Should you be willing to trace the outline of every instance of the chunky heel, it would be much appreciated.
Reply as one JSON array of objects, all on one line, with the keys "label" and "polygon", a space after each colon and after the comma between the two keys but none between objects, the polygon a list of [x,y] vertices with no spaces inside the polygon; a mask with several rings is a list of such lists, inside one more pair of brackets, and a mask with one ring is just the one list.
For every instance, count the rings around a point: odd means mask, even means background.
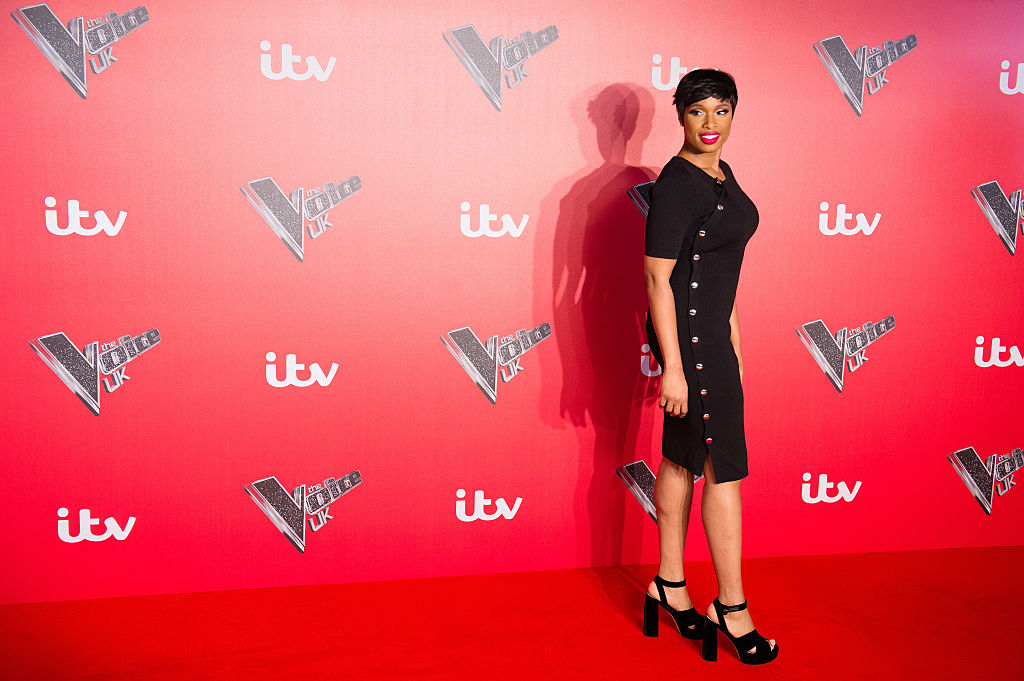
[{"label": "chunky heel", "polygon": [[773,648],[767,640],[755,629],[739,637],[734,637],[729,631],[725,621],[725,614],[732,612],[738,612],[747,608],[747,601],[737,605],[725,606],[716,598],[712,604],[718,617],[717,625],[708,618],[705,624],[705,634],[703,642],[703,652],[705,660],[714,660],[717,656],[717,649],[716,640],[712,638],[712,647],[709,658],[709,629],[712,636],[716,636],[719,629],[727,636],[734,647],[741,662],[745,664],[765,664],[776,659],[780,650],[777,643]]},{"label": "chunky heel", "polygon": [[652,637],[657,637],[659,632],[658,613],[658,601],[648,594],[645,595],[643,625],[643,632],[645,636]]},{"label": "chunky heel", "polygon": [[653,580],[658,590],[660,601],[649,594],[645,594],[643,626],[643,634],[650,637],[658,637],[658,607],[664,608],[672,617],[681,635],[692,640],[700,640],[703,634],[705,618],[699,615],[694,607],[682,611],[678,611],[668,605],[664,587],[675,588],[686,586],[685,580],[678,582],[669,582],[656,575]]},{"label": "chunky heel", "polygon": [[713,622],[706,618],[704,622],[704,627],[702,643],[702,656],[704,660],[713,662],[717,661],[717,628]]}]

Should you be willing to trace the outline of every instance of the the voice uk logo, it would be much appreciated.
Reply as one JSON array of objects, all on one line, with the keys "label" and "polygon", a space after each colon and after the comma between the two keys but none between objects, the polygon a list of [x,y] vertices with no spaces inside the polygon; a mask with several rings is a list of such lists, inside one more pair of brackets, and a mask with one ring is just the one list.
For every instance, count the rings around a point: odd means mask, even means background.
[{"label": "the voice uk logo", "polygon": [[1014,476],[1017,471],[1024,466],[1024,451],[1020,447],[1002,455],[992,454],[983,461],[972,446],[955,452],[947,457],[962,480],[987,515],[991,515],[994,495],[1002,496],[1015,485]]},{"label": "the voice uk logo", "polygon": [[125,372],[125,365],[147,352],[161,341],[159,331],[155,328],[134,337],[124,336],[114,341],[102,344],[95,341],[87,344],[81,352],[63,332],[38,337],[29,343],[32,348],[61,380],[95,415],[99,416],[101,374],[103,387],[109,393],[119,388],[130,378]]},{"label": "the voice uk logo", "polygon": [[849,329],[845,327],[832,334],[821,319],[798,326],[795,332],[838,392],[842,393],[846,369],[852,372],[860,368],[867,359],[866,354],[867,348],[893,329],[895,325],[894,317],[890,316],[876,323],[866,322],[861,327]]},{"label": "the voice uk logo", "polygon": [[344,201],[363,187],[359,176],[352,176],[338,183],[327,182],[319,187],[307,190],[302,187],[297,188],[286,195],[271,176],[251,181],[240,187],[242,192],[268,225],[301,263],[304,256],[304,238],[306,231],[312,240],[323,234],[327,227],[334,226],[328,220],[328,211]]},{"label": "the voice uk logo", "polygon": [[976,201],[988,221],[1010,254],[1014,255],[1017,242],[1017,236],[1024,228],[1024,202],[1022,198],[1024,190],[1018,189],[1007,196],[996,181],[992,181],[974,187],[971,191],[972,196]]},{"label": "the voice uk logo", "polygon": [[113,11],[100,17],[86,21],[82,15],[63,24],[45,2],[34,5],[22,7],[11,12],[12,17],[77,93],[85,100],[87,91],[86,64],[95,74],[99,74],[119,59],[112,55],[113,44],[124,38],[150,20],[146,7],[142,6],[120,15]]},{"label": "the voice uk logo", "polygon": [[549,323],[543,323],[528,331],[523,329],[504,337],[493,335],[483,344],[469,326],[453,330],[441,336],[442,341],[470,377],[477,385],[492,404],[496,404],[498,375],[506,383],[523,371],[520,360],[524,354],[552,335],[553,331]]},{"label": "the voice uk logo", "polygon": [[304,484],[296,487],[289,493],[274,475],[245,485],[244,490],[257,505],[300,553],[304,553],[306,544],[306,522],[312,532],[318,531],[333,517],[329,513],[329,506],[361,483],[361,473],[357,470],[339,479],[330,476],[322,482],[308,486]]},{"label": "the voice uk logo", "polygon": [[897,41],[885,41],[881,46],[869,48],[865,45],[851,52],[842,37],[838,35],[815,42],[813,48],[829,72],[838,87],[858,116],[862,116],[865,86],[870,94],[876,94],[888,81],[886,74],[889,67],[918,46],[916,34],[911,34]]},{"label": "the voice uk logo", "polygon": [[496,110],[500,112],[502,107],[502,80],[503,70],[505,84],[509,89],[517,87],[528,74],[525,69],[525,62],[558,38],[557,28],[553,25],[535,33],[527,31],[517,37],[504,40],[504,36],[498,36],[486,43],[472,24],[445,31],[442,36]]}]

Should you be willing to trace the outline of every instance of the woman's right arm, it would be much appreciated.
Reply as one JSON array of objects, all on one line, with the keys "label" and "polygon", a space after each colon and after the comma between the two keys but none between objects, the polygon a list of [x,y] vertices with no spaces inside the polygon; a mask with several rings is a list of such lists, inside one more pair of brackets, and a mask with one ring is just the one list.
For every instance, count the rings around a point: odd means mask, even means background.
[{"label": "woman's right arm", "polygon": [[674,295],[670,285],[670,278],[677,260],[645,256],[644,261],[645,278],[653,324],[661,350],[663,359],[660,405],[670,415],[681,417],[687,413],[688,395],[688,387],[684,376],[677,330],[676,312]]}]

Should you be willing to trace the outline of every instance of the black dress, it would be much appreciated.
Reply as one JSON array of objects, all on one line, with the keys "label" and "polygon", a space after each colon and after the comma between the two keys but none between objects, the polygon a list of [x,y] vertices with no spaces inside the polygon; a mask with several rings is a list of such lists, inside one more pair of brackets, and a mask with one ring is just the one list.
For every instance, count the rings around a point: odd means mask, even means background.
[{"label": "black dress", "polygon": [[[688,388],[688,413],[682,418],[664,416],[662,456],[698,475],[702,474],[706,456],[710,456],[717,482],[737,481],[748,474],[743,414],[743,396],[729,323],[746,243],[756,230],[759,217],[755,206],[737,184],[728,164],[719,162],[727,179],[721,182],[678,155],[666,164],[651,190],[649,212],[646,225],[645,252],[647,256],[678,260],[670,279],[675,301],[679,347]],[[646,334],[656,360],[663,365],[663,358],[649,311]]]}]

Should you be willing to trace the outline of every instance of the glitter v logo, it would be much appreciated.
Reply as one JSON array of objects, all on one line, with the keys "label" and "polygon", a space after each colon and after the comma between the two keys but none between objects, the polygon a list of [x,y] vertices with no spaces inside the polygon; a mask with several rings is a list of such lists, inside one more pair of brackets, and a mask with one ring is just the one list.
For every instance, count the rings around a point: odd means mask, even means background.
[{"label": "glitter v logo", "polygon": [[443,37],[497,111],[501,112],[502,98],[502,67],[509,72],[505,76],[505,83],[510,88],[516,87],[528,74],[524,67],[525,61],[558,38],[557,28],[552,25],[536,33],[525,32],[520,36],[503,42],[503,36],[498,36],[486,44],[472,24],[444,31]]},{"label": "glitter v logo", "polygon": [[[143,5],[122,15],[113,12],[87,22],[80,16],[70,21],[64,26],[47,4],[43,3],[18,9],[11,12],[11,16],[39,48],[50,62],[82,98],[86,99],[86,65],[87,61],[94,74],[99,74],[117,60],[112,54],[112,44],[119,40],[149,21],[148,11]],[[86,53],[94,56],[87,58]]]},{"label": "glitter v logo", "polygon": [[161,341],[159,331],[154,328],[135,337],[126,336],[102,345],[95,341],[87,344],[81,352],[63,332],[38,337],[29,343],[32,348],[76,396],[98,417],[100,409],[100,372],[106,377],[102,379],[106,392],[113,392],[131,378],[125,374],[125,365],[153,347]]},{"label": "glitter v logo", "polygon": [[917,47],[917,39],[915,34],[911,34],[898,41],[887,41],[880,47],[873,47],[869,50],[866,45],[858,48],[852,54],[841,36],[837,35],[814,43],[813,48],[858,116],[862,115],[865,84],[870,94],[876,94],[885,83],[889,82],[885,77],[886,69],[898,60]]},{"label": "glitter v logo", "polygon": [[308,487],[304,484],[296,487],[289,493],[274,475],[245,485],[244,490],[249,496],[300,553],[304,553],[306,542],[305,526],[307,518],[311,531],[316,532],[333,518],[329,513],[329,505],[352,490],[362,482],[360,472],[356,470],[339,479],[330,476],[322,482]]},{"label": "glitter v logo", "polygon": [[821,319],[804,324],[796,328],[796,333],[838,392],[842,393],[845,370],[855,371],[867,360],[866,349],[884,335],[892,330],[895,325],[894,317],[890,316],[876,323],[865,322],[862,327],[850,329],[842,328],[833,334]]},{"label": "glitter v logo", "polygon": [[301,186],[286,195],[271,176],[251,181],[240,187],[242,192],[268,225],[301,263],[304,256],[304,225],[311,239],[317,238],[332,224],[328,220],[327,212],[361,189],[362,185],[359,176],[352,176],[338,183],[327,182],[317,188],[306,190]]},{"label": "glitter v logo", "polygon": [[960,477],[987,515],[991,515],[994,494],[1003,495],[1015,485],[1014,474],[1024,466],[1024,451],[1019,448],[1001,455],[990,455],[983,461],[973,447],[968,447],[951,454],[947,457]]},{"label": "glitter v logo", "polygon": [[524,369],[519,362],[522,355],[553,334],[550,323],[543,323],[529,331],[522,329],[501,339],[498,335],[491,336],[484,345],[469,326],[453,330],[441,336],[442,341],[455,358],[492,404],[496,403],[497,380],[500,373],[503,382],[508,382]]},{"label": "glitter v logo", "polygon": [[1008,196],[1003,192],[998,182],[992,181],[973,187],[971,193],[989,222],[1011,255],[1015,253],[1018,232],[1024,229],[1024,203],[1022,197],[1024,190],[1018,189],[1014,191]]}]

